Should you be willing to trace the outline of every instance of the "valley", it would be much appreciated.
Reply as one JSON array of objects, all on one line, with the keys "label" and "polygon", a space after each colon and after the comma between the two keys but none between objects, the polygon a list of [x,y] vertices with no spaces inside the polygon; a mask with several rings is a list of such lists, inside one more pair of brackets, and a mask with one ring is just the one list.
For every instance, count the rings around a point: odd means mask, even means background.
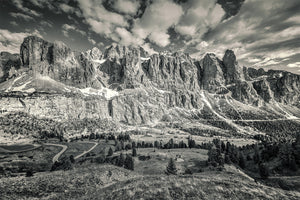
[{"label": "valley", "polygon": [[35,36],[25,37],[21,46],[19,55],[12,56],[6,53],[1,53],[0,95],[0,192],[5,199],[121,199],[155,198],[160,199],[222,199],[231,197],[233,199],[250,198],[267,199],[299,199],[299,170],[300,90],[300,76],[286,71],[272,70],[267,71],[239,66],[233,50],[226,50],[222,59],[209,52],[200,59],[193,59],[189,54],[176,52],[170,53],[149,54],[141,47],[112,44],[102,52],[97,48],[82,52],[74,52],[67,46],[59,42],[52,43]]}]

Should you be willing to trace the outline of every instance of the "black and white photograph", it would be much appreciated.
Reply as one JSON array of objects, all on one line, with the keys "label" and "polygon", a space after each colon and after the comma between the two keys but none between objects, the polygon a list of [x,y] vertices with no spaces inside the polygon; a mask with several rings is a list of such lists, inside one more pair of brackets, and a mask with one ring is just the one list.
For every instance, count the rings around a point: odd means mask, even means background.
[{"label": "black and white photograph", "polygon": [[300,0],[0,0],[0,200],[224,200],[300,200]]}]

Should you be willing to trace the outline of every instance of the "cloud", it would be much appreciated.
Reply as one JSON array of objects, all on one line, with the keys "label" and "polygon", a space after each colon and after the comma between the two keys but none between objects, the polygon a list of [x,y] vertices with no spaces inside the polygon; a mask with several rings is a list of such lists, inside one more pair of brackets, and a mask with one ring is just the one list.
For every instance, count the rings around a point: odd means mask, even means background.
[{"label": "cloud", "polygon": [[97,42],[97,46],[102,47],[100,48],[104,47],[104,43],[103,42],[99,42],[98,44]]},{"label": "cloud", "polygon": [[45,27],[49,27],[52,28],[53,27],[53,23],[49,21],[41,21],[40,24]]},{"label": "cloud", "polygon": [[41,37],[42,37],[38,31],[36,30],[32,31],[31,33],[25,32],[21,32],[17,33],[11,32],[8,30],[4,29],[0,29],[0,52],[5,51],[12,53],[19,53],[20,51],[20,46],[23,41],[24,38],[30,35],[35,35]]},{"label": "cloud", "polygon": [[151,47],[150,43],[144,43],[144,44],[140,46],[146,51],[151,54],[153,54],[158,53]]},{"label": "cloud", "polygon": [[23,1],[21,0],[12,0],[13,5],[14,5],[21,11],[27,14],[28,15],[30,15],[34,17],[41,17],[42,15],[34,10],[28,8],[23,5]]},{"label": "cloud", "polygon": [[139,1],[133,0],[116,0],[113,5],[113,8],[118,11],[122,13],[129,14],[136,14],[140,5]]},{"label": "cloud", "polygon": [[75,10],[75,8],[71,6],[70,6],[67,4],[63,3],[58,6],[62,9],[61,10],[67,13],[73,13]]},{"label": "cloud", "polygon": [[110,37],[110,35],[114,30],[117,27],[124,27],[128,25],[127,21],[125,19],[122,15],[116,13],[110,12],[105,9],[102,4],[102,1],[92,0],[78,0],[79,6],[82,11],[84,17],[87,24],[89,24],[92,30],[97,33],[101,35],[102,34],[106,36],[106,37]]},{"label": "cloud", "polygon": [[74,31],[77,32],[83,36],[86,36],[86,32],[83,31],[77,28],[75,25],[63,24],[62,27],[62,31],[65,37],[69,37],[69,33],[70,31]]},{"label": "cloud", "polygon": [[298,68],[296,67],[300,68],[300,62],[294,62],[296,63],[291,63],[286,66],[292,68]]},{"label": "cloud", "polygon": [[15,21],[11,21],[10,24],[14,26],[18,26],[17,22]]},{"label": "cloud", "polygon": [[65,3],[62,3],[58,5],[58,8],[64,12],[70,14],[75,13],[75,15],[78,15],[76,16],[81,17],[81,13],[79,9],[71,6]]},{"label": "cloud", "polygon": [[183,13],[182,7],[176,4],[171,1],[156,0],[150,5],[146,9],[142,17],[136,21],[132,31],[137,36],[142,39],[146,39],[149,35],[149,39],[156,44],[163,47],[170,43],[169,38],[167,31],[170,27],[177,24],[179,20]]},{"label": "cloud", "polygon": [[124,45],[130,45],[134,44],[135,45],[139,45],[143,44],[143,40],[140,39],[135,37],[130,33],[132,32],[130,32],[124,28],[121,28],[119,27],[115,29],[115,33],[118,34],[115,36],[119,39],[114,39],[118,41],[116,42],[119,42]]},{"label": "cloud", "polygon": [[89,37],[88,36],[88,40],[91,44],[95,45],[96,43],[97,42],[93,39]]},{"label": "cloud", "polygon": [[205,0],[199,1],[195,0],[191,0],[184,4],[185,9],[185,13],[182,17],[179,23],[175,28],[175,29],[178,33],[182,35],[186,35],[195,38],[200,38],[210,29],[214,28],[220,23],[223,18],[225,14],[225,12],[219,4],[216,4],[216,1],[212,0]]},{"label": "cloud", "polygon": [[178,25],[180,26],[176,26],[176,31],[181,34],[184,35],[192,36],[195,35],[197,27],[193,25],[188,26],[184,25]]},{"label": "cloud", "polygon": [[168,46],[166,45],[170,44],[169,38],[171,37],[166,33],[162,32],[153,32],[149,35],[149,39],[153,42],[157,44],[158,46],[163,47]]},{"label": "cloud", "polygon": [[30,20],[34,21],[34,18],[25,14],[12,12],[11,11],[10,15],[15,18],[19,18],[24,20],[27,21],[32,21]]},{"label": "cloud", "polygon": [[209,45],[207,42],[203,41],[197,45],[196,48],[196,49],[201,50],[204,48],[208,47]]}]

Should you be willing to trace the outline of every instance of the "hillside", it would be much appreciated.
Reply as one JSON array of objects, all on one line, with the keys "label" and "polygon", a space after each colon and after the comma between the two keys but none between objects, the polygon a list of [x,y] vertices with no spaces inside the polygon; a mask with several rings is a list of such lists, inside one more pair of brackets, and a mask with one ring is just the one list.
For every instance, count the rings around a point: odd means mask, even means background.
[{"label": "hillside", "polygon": [[146,199],[152,198],[165,199],[221,199],[227,198],[232,199],[240,199],[244,198],[251,199],[255,198],[264,199],[298,199],[300,192],[292,191],[285,191],[281,189],[269,187],[255,182],[250,178],[237,170],[234,170],[230,167],[223,171],[216,171],[201,173],[190,175],[170,176],[162,175],[157,176],[155,175],[142,176],[136,173],[108,165],[91,165],[89,164],[84,167],[77,168],[69,171],[62,171],[39,173],[35,174],[34,177],[20,177],[4,178],[0,179],[0,192],[5,199],[31,199],[35,198],[42,199],[72,199],[76,198],[83,199],[137,199],[141,198]]}]

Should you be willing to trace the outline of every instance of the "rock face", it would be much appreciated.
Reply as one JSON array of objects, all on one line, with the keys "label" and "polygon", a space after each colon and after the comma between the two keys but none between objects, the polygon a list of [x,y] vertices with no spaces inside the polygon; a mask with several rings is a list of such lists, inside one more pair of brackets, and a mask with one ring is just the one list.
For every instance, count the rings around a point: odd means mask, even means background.
[{"label": "rock face", "polygon": [[224,87],[225,83],[224,75],[225,69],[221,60],[218,59],[215,55],[210,53],[205,56],[203,60],[203,68],[202,85],[204,90],[208,90],[210,92],[219,92]]},{"label": "rock face", "polygon": [[[21,58],[23,66],[31,69],[35,74],[39,74],[47,76],[57,81],[73,86],[82,88],[97,85],[94,81],[94,70],[92,66],[83,59],[81,55],[78,55],[65,45],[61,42],[49,43],[40,38],[33,36],[31,36],[24,39],[24,41],[21,46],[20,53]],[[95,49],[92,53],[92,57],[96,55]]]},{"label": "rock face", "polygon": [[231,50],[226,50],[225,54],[223,58],[224,69],[226,70],[225,72],[225,76],[226,84],[230,84],[235,82],[239,80],[243,80],[244,79],[242,71],[242,68],[238,66],[238,64],[236,60],[236,57],[233,51]]},{"label": "rock face", "polygon": [[[66,120],[74,118],[110,118],[121,122],[133,124],[138,123],[145,123],[162,119],[164,115],[171,115],[181,118],[182,114],[198,118],[204,115],[201,110],[205,106],[211,109],[215,109],[219,106],[210,100],[205,99],[205,94],[215,96],[219,99],[224,99],[229,104],[228,97],[245,104],[259,106],[276,101],[283,104],[288,104],[300,108],[299,102],[300,98],[300,76],[286,72],[257,70],[250,68],[241,68],[238,64],[233,51],[227,50],[222,60],[212,53],[207,54],[202,60],[194,60],[187,54],[176,52],[172,54],[163,53],[150,55],[141,47],[125,46],[114,44],[107,48],[102,52],[96,48],[80,53],[74,52],[64,44],[59,42],[51,43],[37,37],[31,36],[24,39],[20,51],[20,56],[7,53],[1,53],[0,91],[9,108],[19,110],[44,117],[48,116],[60,120]],[[201,113],[195,114],[187,114],[191,109]],[[18,99],[22,96],[22,104]]]},{"label": "rock face", "polygon": [[17,70],[19,70],[21,66],[21,63],[20,56],[16,54],[11,54],[7,52],[1,52],[0,55],[0,83],[6,81],[7,79],[17,75]]}]

